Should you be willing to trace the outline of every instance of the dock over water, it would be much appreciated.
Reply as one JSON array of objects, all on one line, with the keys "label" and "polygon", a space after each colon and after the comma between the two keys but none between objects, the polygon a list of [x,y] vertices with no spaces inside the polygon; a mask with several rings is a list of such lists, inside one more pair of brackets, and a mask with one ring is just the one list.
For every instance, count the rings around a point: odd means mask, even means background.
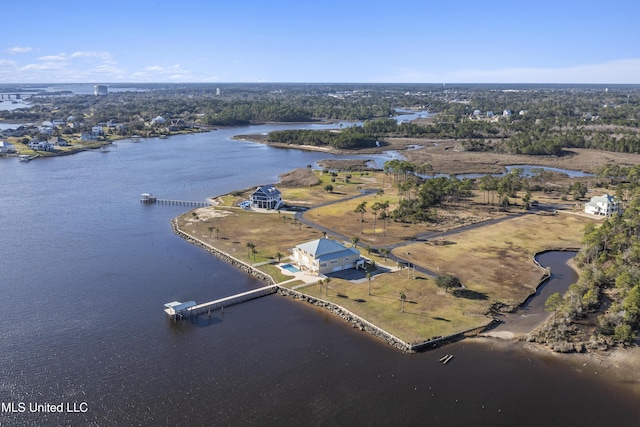
[{"label": "dock over water", "polygon": [[165,313],[174,321],[180,320],[204,313],[209,313],[222,308],[258,298],[278,292],[279,285],[269,285],[264,287],[248,291],[223,298],[196,305],[195,301],[191,301],[184,303],[176,301],[165,304]]},{"label": "dock over water", "polygon": [[140,197],[140,202],[147,204],[160,204],[175,205],[197,207],[204,207],[211,206],[210,202],[192,201],[180,200],[164,199],[160,199],[150,193],[143,193]]}]

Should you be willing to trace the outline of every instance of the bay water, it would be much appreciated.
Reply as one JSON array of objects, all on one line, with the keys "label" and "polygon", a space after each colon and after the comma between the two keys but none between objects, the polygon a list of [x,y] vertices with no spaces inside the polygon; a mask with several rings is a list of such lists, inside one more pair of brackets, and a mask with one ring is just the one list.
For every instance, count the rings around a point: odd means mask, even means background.
[{"label": "bay water", "polygon": [[[24,163],[14,158],[0,159],[1,190],[0,195],[0,404],[0,425],[164,425],[182,423],[193,425],[433,425],[445,426],[639,425],[638,397],[603,381],[591,372],[581,372],[549,355],[532,353],[519,346],[507,347],[467,340],[420,354],[405,355],[320,309],[275,295],[234,306],[194,322],[172,323],[165,318],[163,304],[174,300],[203,302],[261,286],[259,282],[172,234],[169,221],[189,208],[178,206],[140,204],[139,195],[148,191],[162,198],[198,201],[234,190],[276,182],[279,174],[336,155],[277,148],[229,139],[235,134],[260,133],[292,127],[266,125],[134,142],[119,141],[108,153],[91,152]],[[456,356],[447,366],[437,362],[445,353]]]}]

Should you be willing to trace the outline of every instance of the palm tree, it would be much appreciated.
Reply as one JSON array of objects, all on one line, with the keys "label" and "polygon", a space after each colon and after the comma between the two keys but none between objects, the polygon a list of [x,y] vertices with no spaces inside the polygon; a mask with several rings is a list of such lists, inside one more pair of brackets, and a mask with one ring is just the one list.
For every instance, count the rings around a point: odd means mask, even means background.
[{"label": "palm tree", "polygon": [[399,293],[399,297],[401,301],[401,312],[404,312],[404,303],[407,297],[405,296],[407,295],[403,293],[405,292],[400,291]]},{"label": "palm tree", "polygon": [[405,264],[399,261],[397,263],[398,270],[399,268],[401,271],[405,268]]},{"label": "palm tree", "polygon": [[252,242],[248,242],[247,241],[246,246],[248,249],[248,258],[250,258],[251,252],[255,247],[255,246]]},{"label": "palm tree", "polygon": [[327,277],[324,279],[325,287],[325,296],[329,295],[328,294],[328,286],[331,280],[329,277]]},{"label": "palm tree", "polygon": [[390,252],[388,248],[382,248],[381,247],[380,252],[383,256],[385,260],[386,260],[389,253]]},{"label": "palm tree", "polygon": [[278,252],[276,252],[275,257],[278,261],[278,264],[284,256],[282,253]]},{"label": "palm tree", "polygon": [[214,228],[214,229],[216,233],[216,240],[219,240],[219,228],[215,227]]},{"label": "palm tree", "polygon": [[319,287],[320,295],[321,293],[323,281],[321,278],[317,283],[318,283]]},{"label": "palm tree", "polygon": [[356,213],[360,213],[361,215],[361,234],[363,231],[363,225],[364,221],[363,216],[365,212],[366,214],[366,206],[367,202],[366,201],[362,201],[355,209],[354,212]]},{"label": "palm tree", "polygon": [[209,233],[209,237],[211,238],[211,234],[214,228],[215,227],[209,226],[208,229]]},{"label": "palm tree", "polygon": [[354,247],[357,247],[357,245],[360,239],[358,236],[352,236],[351,238],[351,242],[352,242]]},{"label": "palm tree", "polygon": [[390,204],[388,200],[380,204],[380,209],[382,209],[384,217],[384,235],[386,238],[386,229],[388,218],[388,211]]},{"label": "palm tree", "polygon": [[256,248],[255,250],[255,247],[251,249],[251,253],[253,254],[253,259],[255,263],[256,260],[256,255],[258,252]]},{"label": "palm tree", "polygon": [[372,278],[371,273],[367,272],[366,276],[368,283],[368,294],[370,297],[371,293],[371,280]]},{"label": "palm tree", "polygon": [[382,210],[382,204],[379,202],[375,202],[372,206],[371,208],[373,212],[374,217],[373,236],[375,238],[376,229],[377,219],[377,213],[381,208]]}]

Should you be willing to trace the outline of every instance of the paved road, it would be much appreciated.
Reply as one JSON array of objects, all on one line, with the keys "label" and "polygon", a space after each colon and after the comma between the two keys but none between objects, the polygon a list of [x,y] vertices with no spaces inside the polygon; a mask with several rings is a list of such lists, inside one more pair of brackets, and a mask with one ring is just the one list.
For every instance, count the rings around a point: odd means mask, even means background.
[{"label": "paved road", "polygon": [[[561,206],[538,206],[528,211],[523,211],[506,215],[505,216],[445,231],[433,231],[418,234],[414,239],[383,246],[371,246],[371,248],[377,250],[384,247],[391,250],[403,247],[419,241],[425,241],[444,238],[453,235],[489,225],[495,224],[524,215],[533,214],[538,211],[557,210]],[[306,225],[320,230],[334,238],[346,241],[350,241],[351,237],[339,233],[332,229],[320,225],[305,218],[304,215],[305,212],[297,212],[294,216],[297,220]],[[398,264],[402,264],[414,269],[417,272],[433,277],[438,277],[438,273],[410,262],[403,258],[390,253],[387,258]],[[362,191],[361,194],[344,199],[324,203],[309,209],[310,210],[329,205],[377,193],[379,189],[367,189]]]}]

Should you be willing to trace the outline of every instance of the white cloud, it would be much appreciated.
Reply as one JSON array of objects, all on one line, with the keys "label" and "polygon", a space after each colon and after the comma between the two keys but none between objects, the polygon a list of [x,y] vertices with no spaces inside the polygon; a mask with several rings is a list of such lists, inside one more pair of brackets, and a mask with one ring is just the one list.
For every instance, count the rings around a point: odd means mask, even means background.
[{"label": "white cloud", "polygon": [[523,68],[483,69],[462,69],[436,73],[413,69],[399,69],[394,75],[373,79],[379,82],[421,82],[438,83],[442,82],[451,83],[561,83],[608,84],[640,84],[640,59],[627,59],[594,64],[586,64],[561,68]]},{"label": "white cloud", "polygon": [[15,47],[14,47],[7,49],[6,50],[7,53],[14,54],[27,53],[32,51],[33,49],[30,47],[21,47],[17,46]]},{"label": "white cloud", "polygon": [[61,53],[57,55],[51,55],[39,57],[37,58],[38,60],[47,61],[63,61],[68,59],[65,53]]},{"label": "white cloud", "polygon": [[28,64],[20,68],[20,71],[33,71],[54,70],[60,70],[65,67],[65,63],[55,62],[42,62],[44,63]]},{"label": "white cloud", "polygon": [[189,70],[183,69],[180,64],[169,65],[171,66],[153,65],[145,66],[142,70],[131,74],[139,81],[153,82],[162,81],[192,81],[192,72]]},{"label": "white cloud", "polygon": [[110,53],[105,51],[77,51],[68,56],[71,59],[81,59],[87,62],[98,61],[105,63],[111,63],[109,64],[115,63]]}]

